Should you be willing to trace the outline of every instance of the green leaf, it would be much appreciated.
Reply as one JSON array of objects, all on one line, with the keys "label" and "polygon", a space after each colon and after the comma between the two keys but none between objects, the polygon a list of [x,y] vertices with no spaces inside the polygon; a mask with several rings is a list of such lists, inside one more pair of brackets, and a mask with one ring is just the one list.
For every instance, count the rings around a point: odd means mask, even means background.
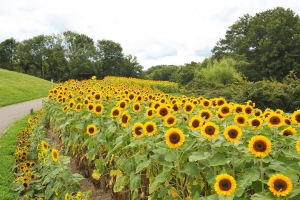
[{"label": "green leaf", "polygon": [[130,176],[130,190],[134,190],[140,186],[141,182],[141,176],[139,173],[138,175],[134,175],[134,173],[131,173]]},{"label": "green leaf", "polygon": [[243,175],[243,179],[246,180],[253,182],[254,181],[258,180],[260,177],[260,171],[258,167],[257,167],[254,166],[250,168],[246,168],[244,173]]},{"label": "green leaf", "polygon": [[228,160],[226,159],[225,154],[219,153],[218,153],[214,155],[210,161],[210,166],[217,166],[226,164]]},{"label": "green leaf", "polygon": [[159,184],[166,181],[167,179],[168,181],[168,174],[169,173],[163,172],[161,173],[157,176],[155,178],[151,184],[149,191],[151,193],[152,193],[157,189]]},{"label": "green leaf", "polygon": [[73,181],[78,182],[84,179],[84,178],[81,174],[75,173],[76,174],[72,174]]},{"label": "green leaf", "polygon": [[251,195],[251,200],[263,200],[261,199],[266,200],[272,200],[276,199],[276,195],[275,197],[272,193],[268,192],[260,192],[262,193],[257,193],[252,196]]},{"label": "green leaf", "polygon": [[116,192],[119,192],[128,184],[129,180],[130,179],[126,176],[122,177],[119,177],[117,178],[113,189],[115,193]]},{"label": "green leaf", "polygon": [[104,166],[103,162],[99,159],[98,158],[95,162],[95,165],[100,174],[103,174],[104,172]]},{"label": "green leaf", "polygon": [[136,173],[138,173],[147,167],[148,167],[151,162],[151,160],[146,160],[148,161],[145,161],[139,164],[136,168]]},{"label": "green leaf", "polygon": [[207,152],[195,152],[189,157],[189,161],[192,162],[201,160],[205,160],[209,158],[211,154]]},{"label": "green leaf", "polygon": [[170,151],[166,152],[166,153],[164,157],[165,160],[171,162],[176,160],[177,159],[175,154],[173,153],[175,152],[171,152]]},{"label": "green leaf", "polygon": [[190,176],[200,176],[200,173],[198,168],[196,164],[191,162],[186,162],[188,163],[185,163],[183,168],[183,172]]}]

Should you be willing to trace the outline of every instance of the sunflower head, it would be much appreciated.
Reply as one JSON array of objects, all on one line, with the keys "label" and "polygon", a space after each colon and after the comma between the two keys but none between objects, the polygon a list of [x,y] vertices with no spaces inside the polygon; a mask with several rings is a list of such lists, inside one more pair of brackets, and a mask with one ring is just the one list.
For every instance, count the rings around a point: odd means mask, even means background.
[{"label": "sunflower head", "polygon": [[207,122],[202,126],[201,130],[201,134],[205,137],[209,139],[214,139],[219,133],[219,128],[215,123],[211,122]]},{"label": "sunflower head", "polygon": [[190,121],[189,126],[192,130],[200,130],[203,123],[203,121],[201,117],[199,116],[193,116]]},{"label": "sunflower head", "polygon": [[169,115],[171,114],[167,115],[164,119],[164,123],[166,127],[170,127],[175,125],[177,121],[177,118],[173,115]]},{"label": "sunflower head", "polygon": [[223,194],[224,196],[228,196],[234,193],[236,189],[236,183],[235,179],[231,176],[227,174],[221,174],[216,177],[216,181],[214,185],[214,188],[218,195],[219,194]]},{"label": "sunflower head", "polygon": [[212,119],[213,115],[211,110],[207,109],[202,109],[204,110],[201,110],[199,114],[201,118],[202,118],[206,121],[208,121]]},{"label": "sunflower head", "polygon": [[140,112],[142,107],[141,106],[139,102],[135,102],[137,103],[134,103],[132,107],[133,111],[137,113]]},{"label": "sunflower head", "polygon": [[143,127],[143,131],[146,135],[151,136],[155,134],[157,130],[157,127],[155,123],[151,121],[147,122],[146,122]]},{"label": "sunflower head", "polygon": [[120,116],[121,114],[121,109],[118,107],[116,107],[112,109],[110,115],[112,118],[116,118]]},{"label": "sunflower head", "polygon": [[55,148],[53,148],[52,151],[52,158],[54,162],[57,162],[59,158],[59,153],[57,149]]},{"label": "sunflower head", "polygon": [[143,129],[143,124],[141,123],[135,123],[132,127],[132,133],[135,138],[140,138],[144,136]]},{"label": "sunflower head", "polygon": [[269,179],[268,184],[270,190],[274,195],[278,197],[281,196],[285,196],[291,192],[292,190],[292,185],[293,187],[291,180],[286,176],[282,174],[275,174]]},{"label": "sunflower head", "polygon": [[274,113],[270,113],[266,119],[266,122],[269,127],[279,127],[285,124],[284,117],[280,114]]},{"label": "sunflower head", "polygon": [[296,124],[300,124],[300,109],[298,110],[293,112],[292,116],[291,117],[293,123]]},{"label": "sunflower head", "polygon": [[227,140],[234,143],[240,140],[240,139],[242,135],[242,131],[238,126],[234,125],[231,125],[227,127],[226,128],[224,131],[224,135]]},{"label": "sunflower head", "polygon": [[271,151],[271,144],[270,140],[266,137],[261,135],[257,135],[252,137],[249,143],[248,148],[251,153],[257,157],[264,157],[268,155]]},{"label": "sunflower head", "polygon": [[255,118],[251,118],[248,123],[250,124],[248,125],[254,127],[251,129],[256,130],[257,130],[261,128],[263,124],[263,120],[259,117],[253,117]]},{"label": "sunflower head", "polygon": [[150,109],[149,107],[146,111],[146,116],[148,119],[152,119],[155,115],[155,109],[150,107]]},{"label": "sunflower head", "polygon": [[131,116],[129,115],[127,111],[126,111],[122,114],[121,115],[120,122],[123,127],[125,127],[129,125],[130,123]]},{"label": "sunflower head", "polygon": [[103,105],[99,103],[100,104],[96,104],[94,107],[94,112],[97,114],[102,114],[104,110],[104,106]]},{"label": "sunflower head", "polygon": [[235,123],[239,126],[244,126],[242,127],[246,126],[247,122],[248,124],[248,119],[247,115],[241,114],[237,114],[234,118]]},{"label": "sunflower head", "polygon": [[195,107],[195,105],[189,101],[186,101],[184,104],[184,108],[183,108],[185,113],[187,114],[191,114],[193,111]]},{"label": "sunflower head", "polygon": [[97,130],[96,126],[92,124],[90,125],[88,125],[86,131],[86,133],[90,136],[94,136],[96,134]]},{"label": "sunflower head", "polygon": [[166,105],[162,104],[161,105],[157,110],[157,115],[162,118],[165,118],[169,113],[170,115],[170,110],[169,109]]},{"label": "sunflower head", "polygon": [[219,108],[217,112],[221,114],[223,116],[227,116],[231,114],[232,110],[231,106],[228,104],[221,104],[223,105],[219,106]]},{"label": "sunflower head", "polygon": [[170,128],[166,133],[165,135],[166,143],[170,148],[175,148],[180,147],[183,143],[185,139],[185,137],[182,131],[176,128]]},{"label": "sunflower head", "polygon": [[293,136],[297,134],[297,133],[296,129],[290,126],[286,128],[282,131],[282,135],[285,136],[289,136],[289,135]]}]

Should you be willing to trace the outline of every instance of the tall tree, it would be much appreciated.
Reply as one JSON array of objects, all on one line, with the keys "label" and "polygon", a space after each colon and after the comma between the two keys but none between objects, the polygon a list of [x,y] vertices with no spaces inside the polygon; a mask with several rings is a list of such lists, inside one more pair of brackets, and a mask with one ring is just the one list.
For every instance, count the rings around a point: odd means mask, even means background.
[{"label": "tall tree", "polygon": [[0,68],[11,70],[14,70],[15,63],[16,53],[15,49],[18,44],[18,42],[13,38],[11,38],[6,40],[1,43],[0,44]]},{"label": "tall tree", "polygon": [[250,63],[247,67],[241,68],[241,72],[247,76],[249,80],[256,81],[266,78],[272,78],[281,81],[293,69],[299,77],[300,73],[300,18],[291,9],[285,9],[281,7],[277,7],[277,8],[259,13],[252,17],[248,13],[242,17],[230,27],[227,31],[224,39],[220,39],[212,50],[213,56],[219,60],[225,56],[232,56],[236,59],[238,57],[242,57],[246,58],[246,62]]}]

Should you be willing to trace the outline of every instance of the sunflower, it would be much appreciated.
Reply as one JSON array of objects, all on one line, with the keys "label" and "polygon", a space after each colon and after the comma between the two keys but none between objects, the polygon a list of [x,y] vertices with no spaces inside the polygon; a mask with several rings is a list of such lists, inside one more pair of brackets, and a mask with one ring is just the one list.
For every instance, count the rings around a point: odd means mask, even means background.
[{"label": "sunflower", "polygon": [[243,113],[249,116],[254,114],[254,110],[252,106],[248,105],[245,105],[244,108],[243,112],[245,112]]},{"label": "sunflower", "polygon": [[90,136],[94,136],[96,134],[97,130],[96,126],[92,124],[90,125],[88,125],[86,131],[86,133]]},{"label": "sunflower", "polygon": [[217,112],[219,113],[224,117],[225,117],[231,114],[232,109],[230,105],[228,104],[221,104],[223,105],[219,106],[219,108]]},{"label": "sunflower", "polygon": [[212,119],[213,115],[211,111],[212,110],[207,109],[203,109],[202,111],[201,109],[199,114],[202,119],[203,117],[205,121],[208,121]]},{"label": "sunflower", "polygon": [[88,111],[92,111],[94,108],[94,104],[95,103],[91,102],[89,104],[88,102],[87,109],[88,107]]},{"label": "sunflower", "polygon": [[104,106],[103,105],[99,103],[100,104],[95,104],[94,107],[94,109],[93,109],[96,114],[102,114],[104,110]]},{"label": "sunflower", "polygon": [[189,101],[187,101],[184,105],[184,112],[187,114],[191,114],[193,111],[195,107],[195,105]]},{"label": "sunflower", "polygon": [[69,194],[67,192],[65,195],[65,200],[71,200],[71,198]]},{"label": "sunflower", "polygon": [[282,131],[282,135],[285,136],[293,135],[291,136],[293,136],[297,134],[297,133],[296,129],[290,126],[286,128]]},{"label": "sunflower", "polygon": [[259,117],[255,117],[253,118],[248,121],[250,127],[251,125],[253,128],[253,130],[257,130],[261,128],[263,124],[263,120]]},{"label": "sunflower", "polygon": [[148,119],[152,119],[155,115],[155,109],[153,108],[148,108],[146,111],[146,116]]},{"label": "sunflower", "polygon": [[219,120],[224,120],[225,118],[221,113],[217,112],[216,115]]},{"label": "sunflower", "polygon": [[239,126],[243,126],[242,127],[246,126],[248,120],[248,116],[243,114],[237,114],[234,118],[235,123]]},{"label": "sunflower", "polygon": [[224,131],[224,135],[227,140],[234,143],[240,140],[240,139],[242,135],[242,131],[238,126],[234,125],[229,125],[231,126],[226,127]]},{"label": "sunflower", "polygon": [[120,116],[121,114],[121,109],[118,107],[116,107],[112,109],[110,115],[112,118],[115,118]]},{"label": "sunflower", "polygon": [[253,100],[248,100],[246,104],[252,107],[255,107],[255,103],[253,102],[251,101]]},{"label": "sunflower", "polygon": [[243,112],[243,105],[237,104],[235,104],[234,107],[234,113],[238,114]]},{"label": "sunflower", "polygon": [[284,119],[284,117],[280,114],[274,113],[270,113],[266,119],[266,122],[269,127],[279,127],[285,124]]},{"label": "sunflower", "polygon": [[262,116],[262,110],[257,108],[256,108],[254,112],[254,114],[257,118],[258,117]]},{"label": "sunflower", "polygon": [[286,125],[291,125],[292,124],[291,117],[289,116],[285,116],[284,119]]},{"label": "sunflower", "polygon": [[201,134],[205,137],[210,139],[214,139],[219,133],[219,128],[215,123],[211,122],[207,122],[202,126],[201,130]]},{"label": "sunflower", "polygon": [[70,100],[69,104],[69,108],[72,109],[73,109],[74,105],[75,107],[76,102],[74,100]]},{"label": "sunflower", "polygon": [[24,178],[23,177],[22,184],[25,189],[28,189],[30,186],[28,179]]},{"label": "sunflower", "polygon": [[62,110],[64,112],[65,112],[69,109],[69,105],[68,107],[67,105],[63,107]]},{"label": "sunflower", "polygon": [[284,174],[275,174],[269,179],[268,183],[269,189],[272,193],[278,197],[281,196],[285,196],[291,192],[292,190],[292,186],[293,186],[291,181],[288,177],[283,175]]},{"label": "sunflower", "polygon": [[124,108],[125,110],[128,106],[128,104],[126,100],[120,100],[117,104],[118,107],[123,110]]},{"label": "sunflower", "polygon": [[146,135],[151,136],[155,134],[157,130],[157,127],[155,123],[151,121],[147,122],[146,122],[143,127],[143,131]]},{"label": "sunflower", "polygon": [[296,149],[299,154],[300,154],[300,139],[298,139],[296,143]]},{"label": "sunflower", "polygon": [[102,96],[101,93],[102,92],[95,92],[93,96],[95,101],[100,101]]},{"label": "sunflower", "polygon": [[170,110],[165,104],[161,104],[161,106],[157,108],[157,115],[162,118],[166,117],[169,113],[170,115]]},{"label": "sunflower", "polygon": [[199,116],[193,116],[190,121],[189,126],[192,130],[199,130],[201,129],[201,125],[203,124],[202,118]]},{"label": "sunflower", "polygon": [[171,114],[167,115],[164,119],[164,122],[165,126],[170,127],[176,124],[177,120],[177,118],[173,115],[169,115]]},{"label": "sunflower", "polygon": [[140,112],[142,108],[139,102],[137,102],[133,104],[132,108],[135,113],[136,113]]},{"label": "sunflower", "polygon": [[82,193],[80,192],[78,192],[75,197],[76,200],[82,200]]},{"label": "sunflower", "polygon": [[300,109],[298,110],[293,112],[292,116],[291,117],[292,122],[295,124],[300,124]]},{"label": "sunflower", "polygon": [[182,131],[176,128],[170,128],[166,133],[165,135],[166,143],[170,148],[175,148],[180,147],[183,143],[185,139],[185,137]]},{"label": "sunflower", "polygon": [[130,123],[131,116],[129,115],[127,111],[126,111],[122,114],[121,115],[121,116],[120,120],[119,120],[122,126],[125,127],[129,125]]},{"label": "sunflower", "polygon": [[48,152],[49,148],[49,146],[47,142],[43,141],[42,140],[41,145],[43,152]]},{"label": "sunflower", "polygon": [[221,98],[217,98],[216,100],[216,104],[218,107],[222,105],[227,103],[226,100],[227,99]]},{"label": "sunflower", "polygon": [[53,148],[52,151],[52,158],[54,162],[57,162],[59,158],[59,153],[57,149]]},{"label": "sunflower", "polygon": [[255,135],[257,136],[253,136],[250,141],[248,147],[249,151],[254,155],[258,157],[262,157],[266,156],[270,153],[271,149],[271,144],[270,140],[266,137],[261,135]]},{"label": "sunflower", "polygon": [[174,103],[176,104],[173,104],[172,108],[174,112],[175,113],[179,113],[180,111],[180,107],[178,103]]},{"label": "sunflower", "polygon": [[132,133],[135,138],[140,138],[144,136],[143,129],[143,124],[141,123],[135,123],[132,127]]},{"label": "sunflower", "polygon": [[76,111],[79,112],[81,111],[82,107],[82,103],[78,103],[75,108]]},{"label": "sunflower", "polygon": [[214,188],[217,193],[218,194],[222,194],[226,196],[228,196],[234,193],[236,188],[236,183],[235,179],[231,176],[227,174],[221,174],[216,177],[216,181],[214,185]]}]

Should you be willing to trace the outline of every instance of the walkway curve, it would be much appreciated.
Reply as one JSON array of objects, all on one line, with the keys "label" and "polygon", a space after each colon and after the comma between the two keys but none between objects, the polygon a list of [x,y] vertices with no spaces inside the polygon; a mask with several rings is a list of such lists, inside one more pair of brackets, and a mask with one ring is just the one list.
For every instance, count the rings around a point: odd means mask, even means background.
[{"label": "walkway curve", "polygon": [[7,106],[3,107],[0,107],[0,136],[2,135],[11,123],[12,123],[28,114],[30,114],[32,108],[34,112],[35,111],[38,110],[42,108],[42,99],[46,99],[44,98],[39,98],[41,99],[37,99],[24,102]]}]

